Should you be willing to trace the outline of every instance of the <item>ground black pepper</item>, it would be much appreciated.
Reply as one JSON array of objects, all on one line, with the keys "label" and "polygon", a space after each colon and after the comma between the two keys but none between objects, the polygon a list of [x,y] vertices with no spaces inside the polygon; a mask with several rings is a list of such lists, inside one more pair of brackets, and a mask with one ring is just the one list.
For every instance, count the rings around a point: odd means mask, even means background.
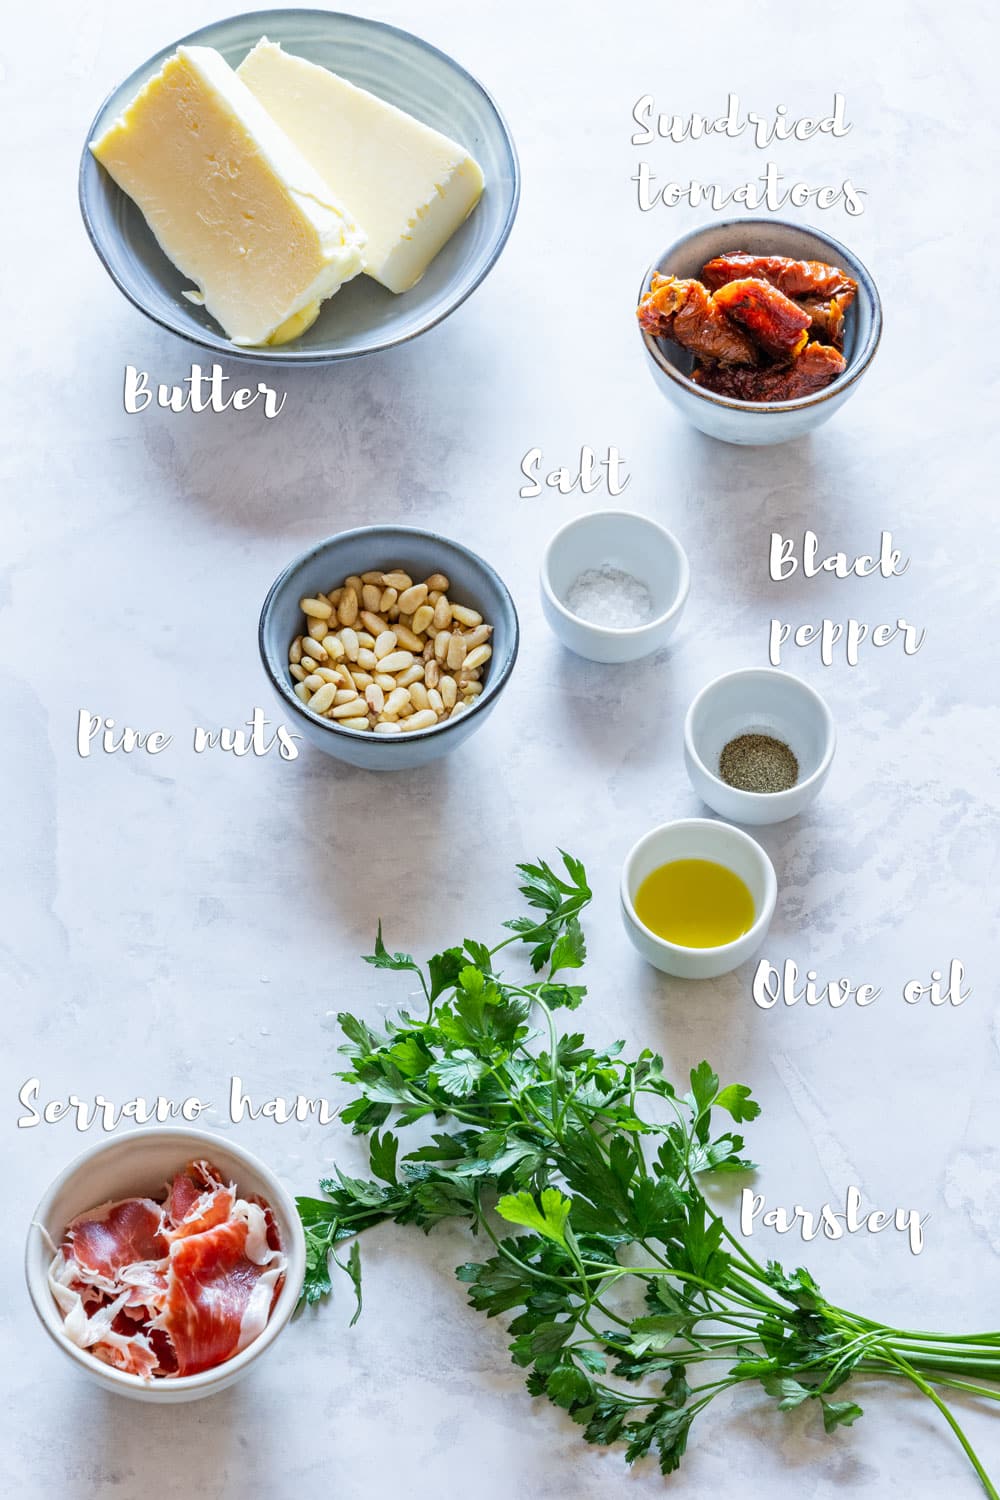
[{"label": "ground black pepper", "polygon": [[721,752],[719,763],[719,774],[727,784],[737,789],[758,793],[771,794],[785,790],[795,785],[798,779],[799,769],[795,755],[785,743],[768,735],[750,733],[739,736],[728,742]]}]

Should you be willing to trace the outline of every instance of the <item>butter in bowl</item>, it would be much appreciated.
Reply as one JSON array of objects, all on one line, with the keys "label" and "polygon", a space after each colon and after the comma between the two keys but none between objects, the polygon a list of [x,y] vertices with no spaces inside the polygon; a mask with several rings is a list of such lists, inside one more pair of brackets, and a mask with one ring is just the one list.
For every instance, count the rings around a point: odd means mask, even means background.
[{"label": "butter in bowl", "polygon": [[[452,60],[408,34],[363,18],[320,12],[277,10],[213,23],[142,65],[109,99],[94,120],[81,166],[80,196],[85,225],[107,270],[135,304],[165,326],[223,353],[322,362],[386,347],[421,332],[459,305],[496,261],[514,219],[519,181],[516,157],[506,126],[485,90]],[[341,291],[354,282],[346,310]]]}]

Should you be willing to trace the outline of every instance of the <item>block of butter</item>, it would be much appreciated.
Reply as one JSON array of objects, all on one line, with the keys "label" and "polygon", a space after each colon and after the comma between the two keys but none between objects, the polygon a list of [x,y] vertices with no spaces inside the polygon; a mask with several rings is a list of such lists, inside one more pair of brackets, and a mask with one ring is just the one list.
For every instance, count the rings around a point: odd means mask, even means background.
[{"label": "block of butter", "polygon": [[464,147],[390,104],[323,67],[290,54],[263,38],[239,67],[238,74],[319,173],[324,177],[366,233],[365,272],[393,292],[405,292],[419,280],[436,254],[476,206],[484,187],[482,170]]},{"label": "block of butter", "polygon": [[218,52],[210,48],[181,46],[120,115],[91,145],[92,152],[122,189],[137,203],[164,252],[196,285],[199,298],[235,344],[254,346],[298,335],[314,317],[321,302],[363,269],[363,234],[323,180]]}]

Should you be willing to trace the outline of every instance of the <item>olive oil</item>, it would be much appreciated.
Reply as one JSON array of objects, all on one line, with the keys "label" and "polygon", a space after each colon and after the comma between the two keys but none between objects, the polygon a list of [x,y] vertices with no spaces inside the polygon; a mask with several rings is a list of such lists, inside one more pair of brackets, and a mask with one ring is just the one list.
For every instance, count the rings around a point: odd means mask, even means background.
[{"label": "olive oil", "polygon": [[634,899],[635,911],[641,922],[657,936],[676,945],[694,948],[714,948],[735,941],[752,927],[755,917],[755,908],[750,890],[741,878],[723,865],[703,859],[681,859],[661,865],[643,880]]}]

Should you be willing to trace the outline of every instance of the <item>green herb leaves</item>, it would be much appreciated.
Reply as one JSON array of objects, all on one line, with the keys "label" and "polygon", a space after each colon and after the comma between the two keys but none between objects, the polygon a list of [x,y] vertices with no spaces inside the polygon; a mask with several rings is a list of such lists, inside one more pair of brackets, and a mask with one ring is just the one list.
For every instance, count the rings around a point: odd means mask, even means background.
[{"label": "green herb leaves", "polygon": [[571,1206],[570,1201],[554,1188],[544,1188],[537,1203],[530,1193],[523,1191],[501,1197],[496,1206],[498,1214],[507,1222],[532,1229],[544,1237],[562,1245],[566,1244],[566,1230]]},{"label": "green herb leaves", "polygon": [[[341,1079],[353,1090],[340,1118],[368,1143],[370,1178],[338,1171],[321,1184],[325,1197],[297,1200],[306,1238],[305,1302],[317,1302],[331,1292],[331,1264],[341,1268],[354,1287],[356,1320],[361,1310],[361,1260],[356,1239],[345,1261],[337,1246],[387,1218],[428,1231],[445,1219],[465,1220],[483,1247],[483,1256],[457,1268],[471,1305],[489,1318],[509,1317],[511,1359],[524,1372],[527,1389],[567,1412],[588,1443],[622,1443],[629,1463],[652,1454],[666,1475],[681,1464],[693,1423],[723,1389],[754,1382],[785,1412],[818,1403],[826,1432],[851,1425],[862,1413],[854,1401],[830,1399],[856,1370],[908,1379],[944,1407],[928,1379],[976,1392],[971,1380],[1000,1376],[1000,1334],[926,1345],[929,1335],[904,1335],[831,1307],[807,1270],[759,1265],[728,1229],[703,1192],[704,1180],[750,1169],[742,1137],[730,1128],[752,1122],[760,1112],[746,1084],[723,1083],[707,1061],[693,1068],[682,1094],[665,1075],[663,1058],[647,1049],[629,1061],[620,1040],[592,1046],[581,1032],[559,1033],[555,1015],[579,1007],[587,991],[563,976],[584,966],[586,948],[579,917],[592,896],[581,863],[563,853],[561,874],[544,861],[518,866],[528,911],[505,924],[512,935],[492,948],[471,938],[432,957],[423,969],[410,954],[387,950],[379,926],[371,966],[417,975],[428,1013],[420,1020],[404,1010],[378,1030],[344,1013]],[[526,949],[534,975],[519,983],[502,969],[499,956],[515,944]],[[420,1124],[419,1143],[405,1151],[401,1132]],[[1000,1498],[960,1435],[988,1494]],[[504,1224],[525,1232],[502,1236]]]}]

